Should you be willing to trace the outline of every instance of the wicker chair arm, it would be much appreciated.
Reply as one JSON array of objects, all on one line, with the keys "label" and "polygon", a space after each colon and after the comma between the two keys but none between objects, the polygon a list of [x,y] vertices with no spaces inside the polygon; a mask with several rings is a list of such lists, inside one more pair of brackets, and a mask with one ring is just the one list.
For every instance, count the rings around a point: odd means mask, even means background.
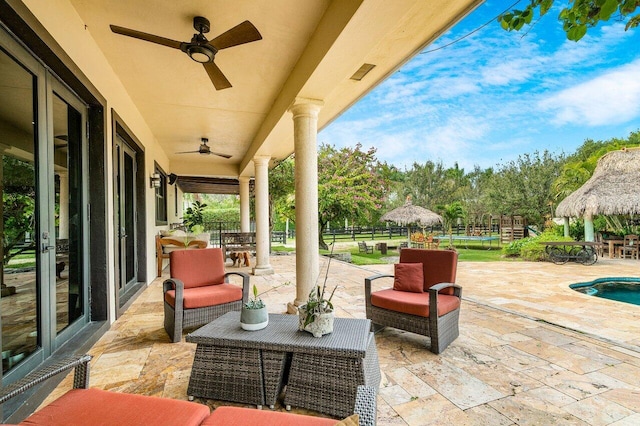
[{"label": "wicker chair arm", "polygon": [[236,275],[242,277],[243,296],[242,299],[243,303],[249,302],[248,301],[250,288],[249,290],[249,282],[250,278],[248,274],[243,272],[238,272],[233,271],[225,273],[225,282],[229,283],[228,277],[231,275]]},{"label": "wicker chair arm", "polygon": [[176,306],[183,306],[184,292],[184,283],[179,279],[175,278],[171,278],[163,281],[163,294],[170,290],[175,290],[175,302]]},{"label": "wicker chair arm", "polygon": [[73,388],[88,388],[89,384],[89,363],[92,357],[88,355],[77,355],[64,357],[49,365],[33,372],[21,379],[0,389],[0,405],[14,397],[56,375],[66,371],[75,368]]},{"label": "wicker chair arm", "polygon": [[379,274],[377,275],[376,275],[365,278],[365,300],[369,300],[371,295],[372,281],[382,278],[394,278],[394,275],[383,274]]},{"label": "wicker chair arm", "polygon": [[437,303],[438,301],[437,296],[440,291],[446,288],[454,288],[454,296],[461,298],[462,287],[456,284],[452,283],[439,283],[434,285],[429,288],[429,315],[433,318],[437,318],[438,314],[438,308]]},{"label": "wicker chair arm", "polygon": [[376,389],[370,386],[364,386],[358,386],[354,411],[359,417],[359,425],[366,426],[376,426],[377,406],[377,402]]},{"label": "wicker chair arm", "polygon": [[429,293],[437,294],[438,293],[442,290],[446,288],[453,288],[454,290],[454,296],[461,298],[462,287],[454,283],[439,283],[434,285],[429,288]]}]

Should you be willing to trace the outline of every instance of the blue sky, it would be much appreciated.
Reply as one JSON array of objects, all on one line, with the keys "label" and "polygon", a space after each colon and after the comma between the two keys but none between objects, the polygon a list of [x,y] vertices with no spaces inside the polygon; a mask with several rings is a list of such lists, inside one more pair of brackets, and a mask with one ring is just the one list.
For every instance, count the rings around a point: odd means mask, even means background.
[{"label": "blue sky", "polygon": [[640,130],[640,28],[625,32],[623,22],[613,22],[591,29],[578,43],[567,40],[557,19],[559,8],[553,9],[527,32],[504,32],[495,20],[479,31],[451,46],[432,52],[426,52],[462,37],[498,15],[510,2],[487,1],[399,70],[322,131],[317,140],[340,147],[355,146],[359,141],[365,148],[376,147],[378,159],[403,168],[410,168],[413,162],[440,161],[449,168],[456,162],[468,172],[476,165],[485,168],[516,159],[520,154],[546,150],[556,153],[571,153],[587,139],[604,140],[614,137],[625,138],[633,131]]}]

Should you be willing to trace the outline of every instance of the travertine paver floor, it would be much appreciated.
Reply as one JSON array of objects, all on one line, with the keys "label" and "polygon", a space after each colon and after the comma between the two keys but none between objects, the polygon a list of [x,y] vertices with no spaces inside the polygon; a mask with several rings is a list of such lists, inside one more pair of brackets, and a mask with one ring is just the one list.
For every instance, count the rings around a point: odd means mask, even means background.
[{"label": "travertine paver floor", "polygon": [[[638,261],[605,259],[592,266],[521,262],[459,263],[457,282],[464,287],[460,337],[439,356],[426,350],[427,337],[388,328],[375,335],[383,378],[378,398],[378,425],[504,425],[519,424],[640,425],[640,307],[586,296],[569,289],[567,284],[612,276],[638,276],[640,265]],[[186,391],[195,345],[186,343],[170,344],[163,328],[162,289],[158,278],[133,304],[92,349],[92,386],[119,391],[186,399]],[[338,316],[364,318],[363,279],[376,272],[392,272],[392,264],[363,267],[332,261],[327,285],[339,285],[334,298]],[[288,281],[295,282],[295,256],[273,256],[270,260],[276,274],[250,278],[263,291]],[[295,285],[278,287],[263,296],[271,312],[282,313],[295,294]],[[213,407],[233,404],[226,401],[202,401]],[[68,389],[68,378],[54,393]]]}]

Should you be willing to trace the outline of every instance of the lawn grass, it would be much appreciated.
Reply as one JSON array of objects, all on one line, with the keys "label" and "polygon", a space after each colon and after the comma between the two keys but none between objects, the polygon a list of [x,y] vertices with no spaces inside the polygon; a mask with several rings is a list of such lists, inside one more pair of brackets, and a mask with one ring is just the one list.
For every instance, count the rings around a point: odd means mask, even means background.
[{"label": "lawn grass", "polygon": [[[460,243],[456,249],[459,255],[459,261],[464,262],[481,262],[504,261],[519,261],[519,258],[511,258],[503,257],[501,247],[494,243],[488,251],[489,246],[479,244],[468,244]],[[383,255],[379,250],[374,250],[373,253],[361,253],[354,241],[353,246],[343,247],[334,251],[334,253],[351,253],[351,262],[355,265],[368,265],[390,263],[396,263],[400,253],[396,250],[388,250],[387,254]],[[293,252],[296,248],[281,246],[272,246],[272,252]],[[330,255],[331,249],[327,250],[320,250],[320,255]],[[374,246],[378,241],[371,242],[367,241],[369,245]],[[448,242],[442,241],[439,249]],[[407,238],[399,240],[403,242]],[[393,241],[394,244],[399,241]]]}]

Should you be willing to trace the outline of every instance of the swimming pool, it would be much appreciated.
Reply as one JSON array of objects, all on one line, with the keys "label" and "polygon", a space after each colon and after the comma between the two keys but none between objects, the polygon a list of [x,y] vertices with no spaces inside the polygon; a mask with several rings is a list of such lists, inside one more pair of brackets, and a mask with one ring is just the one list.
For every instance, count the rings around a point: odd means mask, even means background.
[{"label": "swimming pool", "polygon": [[612,278],[601,278],[590,282],[570,284],[570,288],[585,294],[589,295],[632,304],[640,305],[640,278],[620,277],[614,277]]}]

